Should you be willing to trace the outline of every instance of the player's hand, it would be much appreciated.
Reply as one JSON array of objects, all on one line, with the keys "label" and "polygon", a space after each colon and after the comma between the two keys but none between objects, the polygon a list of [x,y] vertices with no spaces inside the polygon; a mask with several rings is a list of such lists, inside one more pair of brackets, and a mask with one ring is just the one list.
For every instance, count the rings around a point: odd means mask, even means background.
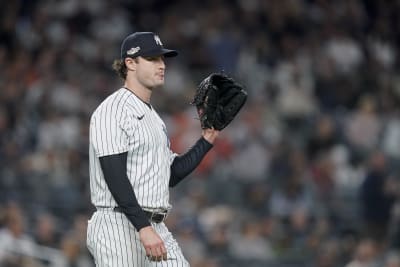
[{"label": "player's hand", "polygon": [[213,129],[207,128],[202,130],[202,134],[203,138],[207,140],[209,143],[213,144],[215,140],[218,136],[220,132],[220,131]]},{"label": "player's hand", "polygon": [[146,251],[146,254],[150,261],[158,261],[167,260],[167,251],[165,247],[164,243],[160,237],[150,225],[139,230],[139,233],[140,239]]}]

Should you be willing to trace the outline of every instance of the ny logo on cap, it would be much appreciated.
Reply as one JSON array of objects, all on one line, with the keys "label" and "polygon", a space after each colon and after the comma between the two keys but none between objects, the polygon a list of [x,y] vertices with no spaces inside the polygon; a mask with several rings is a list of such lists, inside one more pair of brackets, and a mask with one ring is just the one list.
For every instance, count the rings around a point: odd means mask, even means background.
[{"label": "ny logo on cap", "polygon": [[161,46],[163,45],[158,35],[154,35],[154,39],[156,43],[157,44]]}]

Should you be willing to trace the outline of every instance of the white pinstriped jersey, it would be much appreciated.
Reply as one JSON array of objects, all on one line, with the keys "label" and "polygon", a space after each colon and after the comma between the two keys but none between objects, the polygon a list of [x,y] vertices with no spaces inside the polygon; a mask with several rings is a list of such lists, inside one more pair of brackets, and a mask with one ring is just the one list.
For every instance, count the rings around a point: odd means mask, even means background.
[{"label": "white pinstriped jersey", "polygon": [[118,206],[107,186],[100,166],[99,157],[127,152],[127,175],[132,186],[139,204],[143,208],[170,208],[169,199],[169,189],[170,167],[172,162],[176,155],[171,151],[165,125],[155,110],[141,100],[132,92],[125,88],[121,88],[104,100],[93,113],[90,122],[90,145],[89,149],[90,167],[90,179],[91,199],[94,206],[109,207]]}]

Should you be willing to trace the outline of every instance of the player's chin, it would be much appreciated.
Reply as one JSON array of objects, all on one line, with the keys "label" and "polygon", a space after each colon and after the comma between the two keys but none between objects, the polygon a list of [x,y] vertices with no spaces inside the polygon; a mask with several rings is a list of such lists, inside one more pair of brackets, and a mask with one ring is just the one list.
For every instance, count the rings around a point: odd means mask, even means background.
[{"label": "player's chin", "polygon": [[154,82],[154,86],[155,88],[160,87],[164,85],[164,78],[159,78]]}]

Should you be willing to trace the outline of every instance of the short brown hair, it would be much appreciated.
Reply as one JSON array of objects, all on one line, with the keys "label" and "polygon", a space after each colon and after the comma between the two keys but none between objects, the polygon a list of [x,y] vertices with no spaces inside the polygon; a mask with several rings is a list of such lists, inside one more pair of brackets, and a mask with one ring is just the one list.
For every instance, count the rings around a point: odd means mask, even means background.
[{"label": "short brown hair", "polygon": [[118,76],[125,80],[127,75],[127,68],[125,64],[124,60],[120,59],[115,59],[112,65],[113,70],[118,74]]}]

